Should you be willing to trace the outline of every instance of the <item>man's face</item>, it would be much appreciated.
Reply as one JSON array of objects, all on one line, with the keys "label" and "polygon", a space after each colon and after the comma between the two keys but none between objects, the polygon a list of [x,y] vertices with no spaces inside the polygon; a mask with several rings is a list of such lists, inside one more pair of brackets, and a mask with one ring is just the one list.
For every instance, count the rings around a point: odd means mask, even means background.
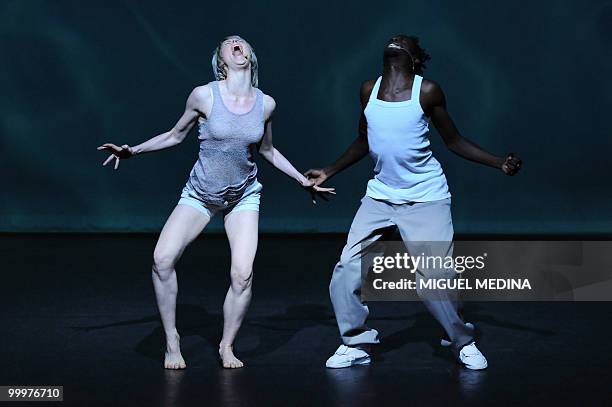
[{"label": "man's face", "polygon": [[404,55],[414,61],[415,47],[414,41],[408,37],[404,35],[397,35],[390,38],[385,46],[385,51],[384,49],[385,56],[395,56],[395,57]]}]

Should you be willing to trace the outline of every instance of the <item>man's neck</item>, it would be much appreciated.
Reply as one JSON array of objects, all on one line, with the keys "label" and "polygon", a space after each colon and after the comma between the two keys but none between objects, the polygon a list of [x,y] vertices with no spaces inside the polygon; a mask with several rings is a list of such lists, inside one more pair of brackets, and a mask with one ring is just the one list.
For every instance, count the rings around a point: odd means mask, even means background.
[{"label": "man's neck", "polygon": [[414,78],[414,74],[407,66],[391,63],[386,63],[383,70],[382,81],[388,86],[392,89],[404,89],[413,82]]}]

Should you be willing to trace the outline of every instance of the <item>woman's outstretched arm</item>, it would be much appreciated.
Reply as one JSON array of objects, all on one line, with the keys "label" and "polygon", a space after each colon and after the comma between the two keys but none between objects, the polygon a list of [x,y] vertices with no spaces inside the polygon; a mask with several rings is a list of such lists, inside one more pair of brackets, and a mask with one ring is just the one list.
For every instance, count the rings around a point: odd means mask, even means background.
[{"label": "woman's outstretched arm", "polygon": [[335,194],[334,188],[323,188],[319,187],[312,181],[308,179],[297,170],[274,146],[272,140],[272,116],[276,106],[274,99],[266,94],[264,100],[265,112],[266,118],[264,135],[259,145],[259,153],[276,168],[298,182],[301,186],[312,190],[317,193],[328,193]]},{"label": "woman's outstretched arm", "polygon": [[134,146],[130,146],[125,144],[120,147],[111,143],[105,143],[96,149],[110,151],[111,154],[102,165],[105,165],[116,158],[115,169],[117,169],[119,164],[119,160],[132,157],[134,155],[166,149],[174,146],[182,142],[196,123],[199,116],[205,116],[205,112],[209,112],[207,108],[211,103],[210,98],[211,98],[209,86],[205,85],[195,88],[188,97],[184,112],[176,124],[169,130]]}]

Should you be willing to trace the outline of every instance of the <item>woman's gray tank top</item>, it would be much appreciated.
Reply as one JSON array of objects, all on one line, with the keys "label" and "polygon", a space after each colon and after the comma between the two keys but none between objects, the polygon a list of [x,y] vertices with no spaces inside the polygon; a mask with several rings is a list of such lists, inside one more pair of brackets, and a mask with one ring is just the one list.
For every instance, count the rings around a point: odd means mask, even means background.
[{"label": "woman's gray tank top", "polygon": [[256,100],[252,109],[246,113],[240,114],[233,113],[226,107],[220,94],[218,81],[211,82],[213,97],[212,109],[209,117],[198,125],[200,145],[199,155],[198,159],[190,173],[188,182],[197,193],[200,199],[207,204],[222,206],[230,205],[239,201],[247,187],[255,180],[257,173],[257,167],[253,159],[253,151],[256,144],[262,139],[264,132],[264,113],[263,92],[256,88]]}]

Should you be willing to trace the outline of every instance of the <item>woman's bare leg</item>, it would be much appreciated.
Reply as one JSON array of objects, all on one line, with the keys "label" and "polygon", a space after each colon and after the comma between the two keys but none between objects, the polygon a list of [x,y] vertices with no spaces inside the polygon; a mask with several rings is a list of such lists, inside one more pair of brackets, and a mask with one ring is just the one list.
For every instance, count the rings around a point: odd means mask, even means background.
[{"label": "woman's bare leg", "polygon": [[167,220],[161,232],[155,248],[153,257],[152,278],[161,319],[166,338],[166,349],[164,367],[168,369],[184,369],[186,365],[180,351],[180,337],[175,326],[175,318],[176,300],[178,289],[176,272],[174,266],[187,246],[200,234],[211,218],[189,205],[178,204]]},{"label": "woman's bare leg", "polygon": [[226,296],[223,308],[224,317],[223,336],[219,346],[219,352],[224,368],[239,368],[243,366],[242,362],[234,356],[232,345],[248,308],[252,294],[251,290],[253,274],[253,265],[258,243],[258,221],[259,211],[245,210],[227,214],[225,218],[225,228],[231,248],[231,284]]}]

